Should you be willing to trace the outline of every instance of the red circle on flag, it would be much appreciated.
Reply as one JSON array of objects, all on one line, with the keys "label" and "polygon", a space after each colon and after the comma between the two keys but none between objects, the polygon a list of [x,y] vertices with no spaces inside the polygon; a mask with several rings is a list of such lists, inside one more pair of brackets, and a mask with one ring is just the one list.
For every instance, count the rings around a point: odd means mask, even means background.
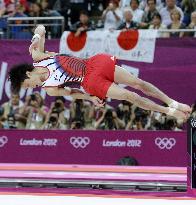
[{"label": "red circle on flag", "polygon": [[68,35],[67,40],[67,44],[70,49],[71,50],[76,52],[81,50],[84,47],[86,42],[87,36],[86,32],[81,33],[77,38],[73,32],[72,32]]},{"label": "red circle on flag", "polygon": [[126,50],[130,50],[134,48],[138,42],[139,37],[139,33],[138,30],[127,30],[129,31],[124,31],[120,32],[120,33],[117,39],[119,45],[122,49]]}]

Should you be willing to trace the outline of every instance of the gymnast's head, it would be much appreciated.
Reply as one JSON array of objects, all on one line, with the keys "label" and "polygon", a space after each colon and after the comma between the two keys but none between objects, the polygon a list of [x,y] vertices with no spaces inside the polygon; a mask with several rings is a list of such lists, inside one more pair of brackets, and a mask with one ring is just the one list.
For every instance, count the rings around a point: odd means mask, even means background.
[{"label": "gymnast's head", "polygon": [[12,67],[9,73],[9,79],[11,82],[11,86],[12,90],[19,92],[18,91],[22,88],[20,87],[27,88],[34,88],[40,86],[41,86],[42,83],[40,74],[37,71],[32,65],[28,64],[19,64]]}]

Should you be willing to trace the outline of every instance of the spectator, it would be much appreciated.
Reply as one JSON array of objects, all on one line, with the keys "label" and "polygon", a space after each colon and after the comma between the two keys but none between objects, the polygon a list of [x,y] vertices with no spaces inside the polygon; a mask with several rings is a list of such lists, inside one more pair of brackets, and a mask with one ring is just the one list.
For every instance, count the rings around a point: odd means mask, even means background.
[{"label": "spectator", "polygon": [[[192,11],[191,18],[191,22],[188,27],[188,29],[196,29],[196,11],[194,11],[193,13]],[[196,32],[192,32],[191,31],[190,36],[192,36],[196,37]]]},{"label": "spectator", "polygon": [[130,120],[132,116],[132,112],[134,112],[134,108],[135,109],[133,105],[129,102],[125,101],[121,101],[123,102],[119,104],[116,110],[116,111],[118,118],[124,121],[126,125],[127,125],[127,124]]},{"label": "spectator", "polygon": [[184,17],[184,16],[183,12],[181,8],[176,6],[176,0],[166,0],[166,6],[160,10],[160,12],[162,19],[163,24],[167,26],[171,24],[172,23],[171,16],[171,12],[174,10],[178,10],[180,13],[181,17],[180,21],[182,22],[182,21]]},{"label": "spectator", "polygon": [[25,119],[23,115],[24,114],[20,112],[20,110],[23,106],[23,102],[20,99],[19,94],[13,93],[11,95],[11,99],[7,102],[2,105],[3,110],[4,108],[4,113],[3,118],[6,120],[5,125],[8,129],[9,127],[16,128],[16,127],[22,129],[20,128],[24,128]]},{"label": "spectator", "polygon": [[37,90],[35,93],[34,91],[35,98],[36,96],[37,101],[41,108],[42,109],[46,112],[50,111],[49,110],[49,108],[45,105],[44,104],[44,99],[43,98]]},{"label": "spectator", "polygon": [[85,10],[83,11],[88,11],[88,1],[84,0],[69,0],[69,6],[70,10],[69,11],[71,19],[71,23],[74,24],[77,22],[79,17],[80,11]]},{"label": "spectator", "polygon": [[56,11],[65,17],[67,16],[68,12],[68,11],[70,8],[70,3],[69,1],[61,0],[50,0],[46,1],[48,2],[48,9],[50,10],[54,10]]},{"label": "spectator", "polygon": [[42,5],[39,3],[35,2],[30,4],[30,9],[29,16],[34,17],[39,17],[43,16]]},{"label": "spectator", "polygon": [[148,111],[147,117],[146,118],[146,122],[144,126],[144,129],[147,130],[154,130],[152,125],[153,123],[153,116],[154,112],[152,111]]},{"label": "spectator", "polygon": [[15,1],[13,0],[4,0],[6,7],[6,14],[10,16],[13,16],[15,12]]},{"label": "spectator", "polygon": [[[15,11],[13,15],[13,17],[27,17],[27,15],[25,13],[25,9],[24,5],[18,2],[15,6]],[[22,23],[22,21],[17,21],[16,24],[18,24]]]},{"label": "spectator", "polygon": [[104,11],[102,15],[102,18],[104,22],[104,29],[106,30],[110,30],[117,29],[120,24],[120,23],[122,19],[122,11],[120,10],[118,0],[114,0],[110,1],[110,2],[108,6]]},{"label": "spectator", "polygon": [[95,123],[95,129],[111,130],[115,130],[120,129],[125,127],[125,123],[121,120],[118,118],[117,114],[114,110],[110,109],[105,109],[105,110],[100,118]]},{"label": "spectator", "polygon": [[165,125],[164,129],[167,130],[178,131],[180,131],[183,130],[178,127],[180,125],[177,125],[177,121],[174,119],[168,119],[165,124]]},{"label": "spectator", "polygon": [[129,120],[126,124],[125,130],[128,130],[133,129],[133,125],[135,117],[135,113],[134,112],[130,113],[130,115]]},{"label": "spectator", "polygon": [[144,127],[142,122],[142,118],[138,116],[136,116],[133,122],[133,130],[144,130]]},{"label": "spectator", "polygon": [[92,117],[91,106],[89,102],[81,100],[82,99],[75,99],[70,105],[70,116],[72,124],[71,126],[72,128],[73,124],[77,123],[78,127],[80,123],[80,128],[82,128],[89,127],[89,123],[92,127]]},{"label": "spectator", "polygon": [[[170,14],[172,22],[173,23],[169,24],[167,28],[170,29],[185,29],[185,25],[183,23],[182,24],[180,20],[181,18],[181,14],[179,10],[176,9],[170,12],[172,13]],[[169,35],[169,37],[182,37],[184,36],[184,32],[170,32]]]},{"label": "spectator", "polygon": [[0,0],[0,38],[4,37],[4,34],[6,33],[4,33],[7,29],[7,18],[4,14],[6,13],[6,9],[5,4],[3,0]]},{"label": "spectator", "polygon": [[0,18],[5,14],[6,10],[6,9],[5,5],[4,0],[0,0]]},{"label": "spectator", "polygon": [[91,16],[95,17],[103,15],[102,14],[104,9],[103,0],[98,0],[100,1],[91,1],[89,2],[90,6],[90,7],[91,13],[90,11]]},{"label": "spectator", "polygon": [[18,93],[11,93],[11,97],[9,101],[4,103],[2,106],[3,110],[4,108],[4,113],[3,117],[6,119],[8,118],[6,117],[10,114],[15,114],[19,109],[20,108],[23,106],[23,102],[20,99],[20,97]]},{"label": "spectator", "polygon": [[4,120],[5,120],[3,116],[4,116],[4,110],[1,106],[0,109],[0,129],[4,129],[5,128],[4,124]]},{"label": "spectator", "polygon": [[91,115],[94,117],[95,121],[99,120],[105,111],[105,110],[109,109],[113,109],[113,107],[108,104],[107,103],[107,99],[104,107],[94,107],[93,105],[93,111],[94,115]]},{"label": "spectator", "polygon": [[71,127],[69,128],[74,129],[84,129],[85,127],[80,120],[74,119],[73,119],[71,123]]},{"label": "spectator", "polygon": [[42,97],[39,92],[34,92],[34,94],[29,96],[26,97],[24,105],[19,109],[19,113],[15,115],[16,117],[17,122],[18,120],[17,128],[22,129],[24,129],[26,127],[28,116],[29,118],[29,114],[32,110],[31,103],[31,99],[33,95],[35,95],[35,100],[36,98],[37,102],[40,106],[40,108],[43,112],[48,113],[49,110],[47,106],[44,105],[44,101]]},{"label": "spectator", "polygon": [[65,125],[61,123],[60,119],[59,112],[57,112],[54,110],[51,112],[49,112],[46,118],[46,120],[42,127],[42,129],[66,129],[66,126]]},{"label": "spectator", "polygon": [[120,0],[119,5],[120,9],[123,11],[125,8],[130,6],[130,4],[131,0]]},{"label": "spectator", "polygon": [[126,9],[124,12],[124,20],[125,18],[124,22],[121,23],[117,29],[118,30],[125,30],[125,31],[129,29],[137,29],[139,28],[139,24],[135,22],[131,19],[133,19],[132,11],[130,9]]},{"label": "spectator", "polygon": [[137,130],[143,130],[145,126],[147,123],[148,111],[145,111],[137,107],[136,108],[135,107],[133,111],[132,109],[132,111],[129,122],[127,123],[126,130],[132,129]]},{"label": "spectator", "polygon": [[164,114],[157,112],[153,112],[152,114],[151,112],[151,117],[152,119],[151,124],[152,130],[164,130],[165,124],[166,124],[167,116]]},{"label": "spectator", "polygon": [[5,121],[3,127],[4,125],[4,129],[17,129],[16,121],[15,116],[14,114],[8,114],[7,119]]},{"label": "spectator", "polygon": [[158,14],[159,14],[156,8],[156,0],[147,0],[148,9],[146,12],[145,10],[142,18],[142,28],[148,28],[152,22],[154,16]]},{"label": "spectator", "polygon": [[70,13],[70,3],[69,1],[61,0],[48,0],[48,9],[50,10],[54,10],[58,12],[59,14],[65,18],[65,29],[67,30],[69,29],[68,24],[68,17]]},{"label": "spectator", "polygon": [[99,120],[101,116],[102,116],[105,111],[107,105],[107,103],[105,107],[94,107],[94,113],[93,117],[95,118],[95,121]]},{"label": "spectator", "polygon": [[46,112],[43,110],[42,105],[38,99],[37,98],[35,94],[32,94],[30,97],[28,107],[29,105],[29,112],[27,120],[26,128],[29,129],[40,129],[42,126],[44,122],[46,116]]},{"label": "spectator", "polygon": [[[140,3],[139,8],[145,11],[148,11],[149,7],[148,4],[148,0],[144,0],[140,1]],[[156,10],[159,12],[163,7],[163,1],[161,0],[156,0],[155,7],[156,5]]]},{"label": "spectator", "polygon": [[80,13],[79,21],[74,24],[70,29],[70,31],[75,32],[75,36],[77,37],[84,32],[91,30],[94,30],[95,29],[92,23],[89,19],[89,17],[87,13],[88,12],[82,11]]},{"label": "spectator", "polygon": [[139,0],[131,0],[130,7],[132,11],[133,17],[133,21],[138,22],[136,23],[141,23],[144,12],[143,10],[139,9]]},{"label": "spectator", "polygon": [[[42,15],[45,17],[57,17],[61,16],[59,12],[58,11],[49,9],[49,4],[48,0],[42,0],[41,4],[42,8]],[[61,29],[59,20],[51,20],[49,21],[55,25],[52,25],[49,29],[51,32],[52,37],[55,38],[60,37],[61,35],[60,29],[61,31]]]},{"label": "spectator", "polygon": [[134,130],[143,130],[145,125],[143,118],[142,120],[142,115],[139,115],[139,111],[137,114],[137,110],[138,110],[140,109],[136,108],[135,113],[134,111],[131,115],[131,117],[129,121],[126,126],[126,130],[131,130],[129,129]]},{"label": "spectator", "polygon": [[[149,25],[149,29],[157,29],[157,30],[161,29],[165,29],[167,28],[163,23],[162,25],[162,20],[160,14],[155,14],[152,21],[150,27]],[[157,33],[157,37],[160,37],[158,38],[163,37],[167,37],[168,35],[164,32],[159,32]]]},{"label": "spectator", "polygon": [[60,124],[64,124],[65,125],[64,127],[68,128],[68,126],[70,115],[70,110],[68,109],[66,109],[65,105],[65,101],[64,97],[60,96],[58,97],[56,97],[54,103],[51,104],[50,112],[57,112],[59,116],[59,120]]},{"label": "spectator", "polygon": [[[147,123],[149,112],[150,111],[144,110],[142,109],[137,107],[134,111],[135,115],[135,119],[136,119],[135,123],[140,121],[141,121],[142,129],[144,129],[144,128]],[[138,121],[137,120],[138,118]]]},{"label": "spectator", "polygon": [[153,17],[151,24],[149,27],[149,29],[166,29],[166,26],[162,24],[162,22],[161,15],[159,14],[155,14]]},{"label": "spectator", "polygon": [[191,20],[191,13],[195,11],[196,11],[196,1],[194,0],[182,0],[181,5],[182,8],[184,12],[184,18],[183,23],[185,23],[185,25],[189,25],[189,24]]},{"label": "spectator", "polygon": [[[16,38],[18,39],[25,38],[25,33],[27,38],[29,37],[30,39],[31,35],[32,34],[28,33],[28,28],[24,26],[20,26],[18,25],[22,24],[26,22],[21,20],[17,20],[16,19],[15,24],[17,24],[17,26],[13,26],[11,29],[11,34],[12,38]],[[27,17],[27,15],[23,12],[25,12],[25,8],[24,5],[18,2],[17,4],[16,2],[15,9],[15,14],[14,12],[13,17]]]},{"label": "spectator", "polygon": [[27,1],[25,0],[4,0],[6,7],[6,14],[10,15],[8,16],[13,16],[15,14],[17,5],[20,4],[24,9],[25,12],[28,8],[27,3]]}]

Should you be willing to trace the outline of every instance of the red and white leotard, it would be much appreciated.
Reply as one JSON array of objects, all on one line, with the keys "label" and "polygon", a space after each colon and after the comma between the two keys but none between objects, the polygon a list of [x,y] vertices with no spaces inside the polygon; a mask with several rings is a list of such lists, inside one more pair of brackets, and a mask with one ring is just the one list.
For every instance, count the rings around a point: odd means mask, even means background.
[{"label": "red and white leotard", "polygon": [[49,75],[47,80],[43,82],[42,87],[64,87],[70,84],[81,84],[85,91],[90,94],[98,97],[102,99],[106,97],[107,92],[109,88],[114,81],[114,75],[116,59],[115,57],[107,54],[99,54],[87,59],[83,59],[75,57],[64,55],[58,55],[44,59],[40,61],[33,63],[34,67],[46,67],[49,71]]},{"label": "red and white leotard", "polygon": [[34,67],[44,67],[48,69],[49,71],[49,75],[47,80],[43,82],[42,87],[53,87],[65,85],[69,82],[81,83],[83,80],[86,72],[86,68],[87,60],[82,59],[68,56],[64,55],[56,55],[56,56],[44,59],[40,61],[33,63]]}]

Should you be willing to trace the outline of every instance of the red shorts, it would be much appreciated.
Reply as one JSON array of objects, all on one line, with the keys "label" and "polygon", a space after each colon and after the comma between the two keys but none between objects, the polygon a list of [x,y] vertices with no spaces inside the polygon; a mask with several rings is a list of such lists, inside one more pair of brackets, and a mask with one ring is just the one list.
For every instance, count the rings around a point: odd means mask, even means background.
[{"label": "red shorts", "polygon": [[98,54],[88,59],[87,64],[87,69],[82,84],[81,84],[85,91],[91,95],[97,96],[101,99],[105,99],[106,97],[107,92],[109,88],[114,81],[114,74],[115,70],[116,58],[113,56],[106,54]]}]

